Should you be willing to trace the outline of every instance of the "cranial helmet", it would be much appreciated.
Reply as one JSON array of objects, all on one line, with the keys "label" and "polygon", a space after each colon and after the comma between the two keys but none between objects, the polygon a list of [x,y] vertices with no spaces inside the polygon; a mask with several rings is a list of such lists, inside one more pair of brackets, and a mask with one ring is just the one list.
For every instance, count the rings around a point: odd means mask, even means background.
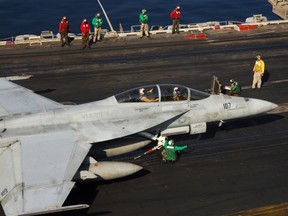
[{"label": "cranial helmet", "polygon": [[169,140],[168,143],[168,145],[174,145],[174,140]]},{"label": "cranial helmet", "polygon": [[139,89],[140,96],[141,95],[143,95],[145,90],[146,89],[143,88]]}]

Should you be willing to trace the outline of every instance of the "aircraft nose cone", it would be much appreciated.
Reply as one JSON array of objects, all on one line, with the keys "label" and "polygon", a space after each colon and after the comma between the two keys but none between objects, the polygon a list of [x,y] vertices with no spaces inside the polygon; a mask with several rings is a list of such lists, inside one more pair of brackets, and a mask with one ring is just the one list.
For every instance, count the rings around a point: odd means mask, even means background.
[{"label": "aircraft nose cone", "polygon": [[251,114],[258,114],[267,112],[274,109],[278,107],[278,105],[274,103],[268,101],[257,99],[251,99],[250,97],[248,102],[247,102],[249,110]]}]

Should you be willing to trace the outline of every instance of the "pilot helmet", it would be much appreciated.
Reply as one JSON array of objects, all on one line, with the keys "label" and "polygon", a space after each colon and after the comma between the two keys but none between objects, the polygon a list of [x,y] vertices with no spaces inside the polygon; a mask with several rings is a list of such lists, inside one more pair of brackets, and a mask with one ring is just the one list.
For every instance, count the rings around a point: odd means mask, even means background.
[{"label": "pilot helmet", "polygon": [[174,139],[173,141],[172,139],[168,141],[168,145],[169,145],[173,146],[174,144]]},{"label": "pilot helmet", "polygon": [[145,90],[146,89],[143,88],[139,89],[139,91],[140,95],[144,95]]}]

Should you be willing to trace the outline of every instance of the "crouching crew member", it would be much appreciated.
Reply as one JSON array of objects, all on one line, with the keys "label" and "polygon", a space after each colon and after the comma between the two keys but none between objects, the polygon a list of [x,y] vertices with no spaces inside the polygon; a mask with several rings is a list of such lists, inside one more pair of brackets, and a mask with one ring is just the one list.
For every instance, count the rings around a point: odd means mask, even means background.
[{"label": "crouching crew member", "polygon": [[241,91],[241,88],[239,84],[233,79],[231,79],[230,82],[230,89],[231,87],[230,94],[232,96],[239,96]]},{"label": "crouching crew member", "polygon": [[161,153],[162,155],[162,160],[166,162],[167,161],[174,162],[178,159],[180,151],[181,151],[187,148],[188,147],[187,145],[183,146],[176,146],[174,145],[174,141],[172,140],[165,139],[164,144],[164,148]]}]

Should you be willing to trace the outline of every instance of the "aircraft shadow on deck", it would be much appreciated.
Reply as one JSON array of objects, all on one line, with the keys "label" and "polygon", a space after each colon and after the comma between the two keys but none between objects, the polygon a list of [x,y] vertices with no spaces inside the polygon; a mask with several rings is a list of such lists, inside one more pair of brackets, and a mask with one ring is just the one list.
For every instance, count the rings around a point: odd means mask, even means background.
[{"label": "aircraft shadow on deck", "polygon": [[34,93],[39,94],[46,94],[54,91],[57,89],[53,89],[47,88],[49,89],[46,89],[34,91]]}]

